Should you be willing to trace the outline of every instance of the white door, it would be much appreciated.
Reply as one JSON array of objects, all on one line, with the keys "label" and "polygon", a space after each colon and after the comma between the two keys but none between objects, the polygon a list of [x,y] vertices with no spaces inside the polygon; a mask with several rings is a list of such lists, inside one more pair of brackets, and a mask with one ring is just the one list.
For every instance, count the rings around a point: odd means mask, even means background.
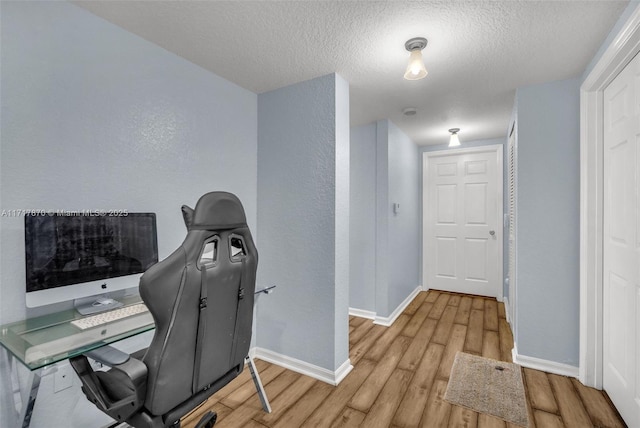
[{"label": "white door", "polygon": [[604,195],[603,284],[604,288],[603,303],[603,364],[603,386],[629,426],[640,426],[640,205],[640,54],[616,77],[604,92]]},{"label": "white door", "polygon": [[487,146],[474,149],[453,150],[424,153],[423,183],[424,243],[424,279],[423,284],[427,288],[502,298],[502,146]]}]

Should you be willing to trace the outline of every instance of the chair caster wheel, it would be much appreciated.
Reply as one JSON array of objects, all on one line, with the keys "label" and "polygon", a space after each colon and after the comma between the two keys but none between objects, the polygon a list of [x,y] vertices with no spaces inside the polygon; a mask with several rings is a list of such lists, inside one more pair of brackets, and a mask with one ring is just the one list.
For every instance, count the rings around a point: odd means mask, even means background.
[{"label": "chair caster wheel", "polygon": [[200,420],[196,426],[195,428],[213,428],[215,424],[217,419],[217,415],[215,412],[209,411],[200,419]]}]

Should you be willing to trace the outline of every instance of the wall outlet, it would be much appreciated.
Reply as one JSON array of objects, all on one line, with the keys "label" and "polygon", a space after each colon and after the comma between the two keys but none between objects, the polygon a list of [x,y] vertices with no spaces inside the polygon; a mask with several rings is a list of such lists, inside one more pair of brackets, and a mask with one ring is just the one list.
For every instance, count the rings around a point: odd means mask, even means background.
[{"label": "wall outlet", "polygon": [[73,386],[73,382],[75,374],[70,364],[66,363],[59,366],[57,371],[54,375],[54,392],[56,393],[71,387]]}]

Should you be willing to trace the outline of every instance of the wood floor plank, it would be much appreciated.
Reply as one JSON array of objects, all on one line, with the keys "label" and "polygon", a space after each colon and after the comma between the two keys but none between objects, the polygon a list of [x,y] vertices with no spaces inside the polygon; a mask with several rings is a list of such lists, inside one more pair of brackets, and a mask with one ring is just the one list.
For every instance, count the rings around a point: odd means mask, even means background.
[{"label": "wood floor plank", "polygon": [[[258,413],[264,413],[260,402],[256,394],[254,395],[230,414],[216,424],[216,428],[235,428],[243,426]],[[300,374],[288,370],[286,370],[268,384],[264,386],[266,394],[270,401],[272,408],[275,399],[285,390],[302,377]]]},{"label": "wood floor plank", "polygon": [[484,310],[484,306],[485,298],[476,296],[474,297],[473,298],[472,305],[472,309],[483,310]]},{"label": "wood floor plank", "polygon": [[581,382],[574,378],[571,380],[581,399],[590,417],[592,422],[595,426],[599,426],[612,428],[625,427],[624,423],[620,418],[618,414],[611,406],[609,402],[602,392],[598,390],[584,386]]},{"label": "wood floor plank", "polygon": [[349,326],[357,327],[366,322],[370,320],[367,319],[362,317],[350,316]]},{"label": "wood floor plank", "polygon": [[[256,369],[260,372],[265,370],[272,365],[272,364],[258,358],[254,358],[254,363],[256,367]],[[249,369],[247,364],[246,363],[244,369],[248,371],[250,373]]]},{"label": "wood floor plank", "polygon": [[219,403],[215,403],[213,404],[205,402],[203,405],[195,409],[187,415],[181,419],[180,424],[180,428],[195,428],[204,414],[209,411],[213,411],[217,414],[217,418],[221,420],[234,410]]},{"label": "wood floor plank", "polygon": [[[529,426],[526,428],[538,428],[533,414],[533,409],[530,398],[528,392],[527,382],[526,377],[522,368],[521,369],[521,375],[525,391],[525,395],[527,411],[527,415]],[[512,424],[507,422],[507,428],[520,428]]]},{"label": "wood floor plank", "polygon": [[251,377],[250,372],[246,366],[245,366],[242,373],[239,375],[232,381],[223,388],[222,388],[211,396],[208,400],[211,403],[217,402],[232,393],[237,389],[243,386],[247,382],[251,382]]},{"label": "wood floor plank", "polygon": [[[245,403],[217,422],[215,426],[217,428],[234,428],[245,425],[255,414],[261,410],[260,403],[250,400]],[[213,410],[216,410],[217,405],[222,405],[219,403],[213,406]]]},{"label": "wood floor plank", "polygon": [[400,427],[415,427],[419,424],[429,396],[445,347],[442,345],[434,343],[429,343],[421,361],[415,372],[414,376],[411,380],[407,390],[393,419],[392,423]]},{"label": "wood floor plank", "polygon": [[388,329],[381,325],[374,325],[362,339],[354,345],[350,347],[349,355],[351,363],[354,365],[358,363],[360,360],[367,352],[377,341],[382,334]]},{"label": "wood floor plank", "polygon": [[349,333],[349,342],[350,346],[355,344],[368,334],[368,333],[374,326],[372,320],[364,320],[367,321],[362,323],[353,330],[354,331]]},{"label": "wood floor plank", "polygon": [[457,308],[453,306],[447,306],[444,310],[437,325],[436,329],[432,336],[431,341],[441,344],[446,344],[450,336],[450,332],[453,325],[453,321],[457,312]]},{"label": "wood floor plank", "polygon": [[496,360],[501,360],[499,333],[495,331],[484,330],[484,336],[482,350],[482,356],[486,358],[490,358]]},{"label": "wood floor plank", "polygon": [[469,409],[460,406],[452,405],[451,413],[448,426],[451,428],[476,428],[478,423],[478,413]]},{"label": "wood floor plank", "polygon": [[[253,395],[257,393],[255,385],[251,378],[247,382],[219,401],[224,405],[233,409],[238,407]],[[282,373],[285,369],[282,367],[275,365],[271,365],[264,370],[258,372],[260,376],[263,386],[267,384]]]},{"label": "wood floor plank", "polygon": [[435,303],[440,294],[440,292],[436,290],[429,290],[425,299],[425,302]]},{"label": "wood floor plank", "polygon": [[[218,428],[233,428],[246,425],[258,412],[263,411],[260,403],[256,396],[255,400],[251,399],[244,403],[236,409],[223,417],[219,417],[215,427]],[[217,412],[219,407],[223,404],[218,403],[211,409]]]},{"label": "wood floor plank", "polygon": [[454,322],[459,324],[463,324],[467,325],[469,321],[470,312],[473,299],[468,296],[463,296],[460,301]]},{"label": "wood floor plank", "polygon": [[418,366],[434,332],[438,323],[436,320],[430,319],[426,319],[399,363],[397,368],[414,371]]},{"label": "wood floor plank", "polygon": [[470,314],[468,332],[464,347],[465,352],[473,353],[479,355],[482,353],[483,341],[484,310],[472,309]]},{"label": "wood floor plank", "polygon": [[535,422],[539,427],[548,428],[566,428],[560,416],[537,409],[533,411]]},{"label": "wood floor plank", "polygon": [[438,428],[447,427],[452,405],[444,400],[444,396],[447,386],[447,380],[437,379],[434,382],[428,401],[428,405],[423,415],[421,423],[421,427]]},{"label": "wood floor plank", "polygon": [[267,428],[266,426],[254,420],[249,420],[248,423],[247,421],[243,427],[244,428]]},{"label": "wood floor plank", "polygon": [[440,293],[431,310],[428,316],[430,318],[436,319],[440,319],[449,299],[449,295],[444,293]]},{"label": "wood floor plank", "polygon": [[498,314],[499,318],[506,318],[506,311],[505,306],[503,302],[498,302]]},{"label": "wood floor plank", "polygon": [[408,386],[408,384],[413,375],[413,372],[400,369],[395,369],[365,418],[362,425],[368,428],[385,428],[389,426],[391,421]]},{"label": "wood floor plank", "polygon": [[504,421],[496,417],[487,414],[481,413],[478,417],[478,428],[505,428],[506,426]]},{"label": "wood floor plank", "polygon": [[408,315],[413,315],[420,307],[424,301],[428,293],[424,291],[420,291],[416,296],[407,306],[403,312],[404,313]]},{"label": "wood floor plank", "polygon": [[301,376],[273,400],[270,397],[270,402],[272,410],[272,413],[260,413],[253,418],[258,422],[269,427],[273,427],[277,420],[285,414],[289,408],[295,404],[298,400],[301,397],[317,383],[321,382],[308,376]]},{"label": "wood floor plank", "polygon": [[548,378],[553,389],[555,398],[556,398],[562,419],[567,428],[591,426],[591,420],[580,399],[571,381],[568,377],[551,374],[547,374]]},{"label": "wood floor plank", "polygon": [[364,413],[348,407],[345,407],[343,411],[336,421],[332,424],[331,428],[353,428],[360,427],[366,416],[366,414]]},{"label": "wood floor plank", "polygon": [[484,328],[488,330],[497,331],[499,330],[498,321],[498,305],[496,300],[486,299],[485,304]]},{"label": "wood floor plank", "polygon": [[433,306],[433,303],[427,303],[422,304],[415,312],[405,327],[401,334],[408,337],[415,337],[421,326],[428,315]]},{"label": "wood floor plank", "polygon": [[313,413],[314,409],[318,407],[335,388],[333,385],[318,381],[301,397],[297,398],[295,402],[278,420],[274,427],[281,428],[300,427],[305,420]]},{"label": "wood floor plank", "polygon": [[366,358],[379,361],[396,338],[404,328],[410,319],[409,315],[401,314],[395,321],[392,326],[388,327],[386,330],[370,349],[366,354]]},{"label": "wood floor plank", "polygon": [[558,413],[559,411],[553,392],[546,373],[540,371],[527,368],[524,368],[524,373],[528,394],[532,407],[550,413]]},{"label": "wood floor plank", "polygon": [[352,408],[363,412],[367,412],[375,400],[396,367],[402,356],[406,351],[409,346],[411,340],[403,336],[397,336],[386,353],[384,358],[379,361],[374,370],[375,374],[373,373],[367,378],[351,399],[347,405]]},{"label": "wood floor plank", "polygon": [[454,306],[458,307],[461,300],[461,295],[455,294],[451,295],[450,294],[450,298],[448,302],[448,305]]},{"label": "wood floor plank", "polygon": [[444,352],[442,359],[438,368],[437,377],[448,380],[455,357],[456,353],[463,350],[468,327],[460,324],[454,324],[451,333],[451,337],[446,346]]},{"label": "wood floor plank", "polygon": [[372,372],[377,363],[370,360],[362,359],[349,375],[335,388],[327,398],[311,415],[302,425],[303,428],[324,428],[329,427],[342,411],[344,405],[355,393],[365,380]]},{"label": "wood floor plank", "polygon": [[513,362],[512,358],[513,338],[511,330],[509,325],[504,318],[499,318],[499,334],[500,338],[501,360],[508,362]]}]

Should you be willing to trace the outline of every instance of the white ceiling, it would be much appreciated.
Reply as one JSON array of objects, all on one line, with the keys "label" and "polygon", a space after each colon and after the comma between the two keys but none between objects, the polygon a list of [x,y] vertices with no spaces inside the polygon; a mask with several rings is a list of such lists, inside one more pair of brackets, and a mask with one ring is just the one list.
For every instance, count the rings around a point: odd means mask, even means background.
[{"label": "white ceiling", "polygon": [[[351,124],[355,126],[386,118],[392,120],[419,145],[440,144],[448,141],[447,129],[459,126],[461,142],[506,135],[517,87],[580,76],[629,1],[227,1],[92,1],[73,2],[95,14],[247,89],[260,93],[337,71],[350,83]],[[402,78],[409,57],[403,42],[415,36],[424,36],[430,41],[423,53],[429,74],[421,81],[407,81]],[[417,107],[417,116],[405,117],[402,113],[404,107]]]}]

